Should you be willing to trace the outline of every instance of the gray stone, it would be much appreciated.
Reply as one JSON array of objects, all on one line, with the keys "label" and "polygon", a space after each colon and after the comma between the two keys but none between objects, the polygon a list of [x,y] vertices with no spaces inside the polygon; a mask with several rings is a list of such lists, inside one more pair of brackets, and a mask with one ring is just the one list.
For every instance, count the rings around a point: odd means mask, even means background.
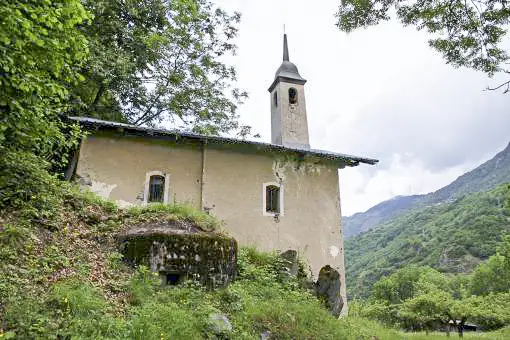
[{"label": "gray stone", "polygon": [[327,265],[320,270],[318,279],[315,285],[315,293],[318,299],[322,301],[331,313],[335,316],[339,316],[343,306],[343,302],[342,298],[340,294],[340,287],[341,285],[339,272],[334,269],[328,265]]},{"label": "gray stone", "polygon": [[280,254],[281,259],[282,257],[282,262],[283,266],[281,273],[288,277],[293,277],[297,276],[299,270],[298,255],[297,251],[295,250],[288,250]]},{"label": "gray stone", "polygon": [[88,174],[85,173],[80,176],[81,175],[76,175],[77,180],[80,185],[83,186],[92,186],[92,181],[89,174]]},{"label": "gray stone", "polygon": [[188,279],[197,280],[212,289],[227,286],[236,277],[237,245],[236,240],[229,236],[208,231],[203,231],[191,224],[178,221],[157,221],[131,227],[117,236],[120,243],[120,250],[127,262],[138,265],[142,264],[150,267],[152,271],[161,274],[162,284],[177,284]]},{"label": "gray stone", "polygon": [[214,334],[218,336],[226,335],[232,332],[232,325],[229,320],[225,315],[221,314],[214,313],[209,315],[208,326],[210,331]]},{"label": "gray stone", "polygon": [[267,340],[271,338],[272,333],[269,331],[263,331],[265,332],[261,333],[261,340]]}]

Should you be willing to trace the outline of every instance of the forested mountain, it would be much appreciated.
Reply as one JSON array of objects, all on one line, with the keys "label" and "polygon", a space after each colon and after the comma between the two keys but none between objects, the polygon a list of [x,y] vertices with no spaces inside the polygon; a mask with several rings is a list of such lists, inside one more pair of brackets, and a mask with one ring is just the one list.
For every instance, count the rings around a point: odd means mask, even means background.
[{"label": "forested mountain", "polygon": [[[406,214],[399,215],[371,230],[356,237],[346,240],[345,245],[346,254],[347,284],[350,296],[367,297],[373,283],[385,276],[406,265],[427,265],[444,272],[469,272],[481,261],[494,254],[503,234],[510,232],[510,184],[504,184],[492,190],[468,195],[443,204],[424,207],[416,207]],[[497,159],[497,157],[471,173],[482,172],[484,166]],[[485,178],[494,176],[485,173]],[[467,188],[465,185],[458,188]]]},{"label": "forested mountain", "polygon": [[425,195],[401,196],[397,196],[389,200],[380,203],[365,212],[356,214],[342,219],[344,233],[346,238],[350,238],[373,228],[387,221],[394,216],[404,214],[413,208],[433,205],[439,203],[446,202],[466,194],[488,190],[500,184],[510,182],[510,142],[508,146],[494,157],[471,171],[466,173],[459,177],[452,183],[436,191]]},{"label": "forested mountain", "polygon": [[372,207],[365,212],[353,214],[352,216],[342,217],[343,232],[346,239],[356,236],[373,228],[379,224],[387,220],[396,214],[408,211],[410,207],[414,206],[425,195],[415,195],[411,196],[396,196],[389,200],[384,201]]}]

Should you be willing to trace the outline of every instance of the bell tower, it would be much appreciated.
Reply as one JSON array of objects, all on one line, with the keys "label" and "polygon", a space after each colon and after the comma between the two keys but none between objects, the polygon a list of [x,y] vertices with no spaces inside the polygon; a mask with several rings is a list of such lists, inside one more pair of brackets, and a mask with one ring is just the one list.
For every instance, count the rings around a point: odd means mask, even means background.
[{"label": "bell tower", "polygon": [[289,55],[287,39],[287,35],[284,33],[283,50],[283,61],[276,72],[274,80],[269,88],[271,105],[271,143],[291,147],[303,149],[310,149],[309,140],[305,98],[304,87],[306,80],[300,76],[297,67],[289,61]]}]

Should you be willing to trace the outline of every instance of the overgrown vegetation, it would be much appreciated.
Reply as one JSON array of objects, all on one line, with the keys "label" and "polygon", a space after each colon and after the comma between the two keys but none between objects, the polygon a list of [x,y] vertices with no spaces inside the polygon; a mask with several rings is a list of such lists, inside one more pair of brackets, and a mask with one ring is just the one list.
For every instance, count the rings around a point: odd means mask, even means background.
[{"label": "overgrown vegetation", "polygon": [[[239,255],[237,280],[225,289],[210,291],[192,281],[171,288],[161,286],[159,277],[142,266],[135,268],[127,266],[119,252],[115,235],[127,226],[165,220],[189,223],[205,231],[221,231],[221,223],[211,216],[188,207],[155,205],[124,210],[59,179],[66,164],[70,150],[75,147],[80,137],[79,128],[64,123],[61,115],[80,114],[150,125],[165,120],[177,119],[176,125],[203,133],[237,131],[242,135],[249,133],[249,128],[237,125],[236,102],[246,96],[235,88],[229,98],[224,92],[235,79],[235,70],[217,60],[222,54],[235,51],[231,41],[237,31],[238,14],[230,15],[213,7],[209,0],[131,1],[26,0],[0,3],[0,192],[0,338],[78,338],[193,339],[208,338],[259,339],[262,335],[277,339],[396,339],[409,336],[381,327],[378,323],[355,316],[339,320],[333,317],[307,289],[302,277],[282,276],[280,257],[275,254],[264,254],[244,248]],[[441,269],[453,271],[473,266],[493,253],[501,231],[508,227],[508,210],[502,206],[509,194],[509,187],[501,187],[491,192],[473,195],[453,203],[414,213],[396,222],[406,225],[407,229],[396,226],[374,231],[366,247],[347,248],[348,260],[362,252],[384,245],[373,264],[367,256],[360,256],[360,265],[372,271],[358,274],[368,285],[405,263],[440,264]],[[508,282],[509,240],[469,277],[450,277],[429,268],[407,268],[379,282],[372,300],[357,312],[393,326],[429,329],[433,323],[447,319],[476,320],[489,329],[508,323],[510,306]],[[503,330],[495,336],[506,335],[509,331]]]},{"label": "overgrown vegetation", "polygon": [[204,231],[214,231],[219,232],[223,231],[221,222],[211,215],[207,214],[187,205],[150,204],[150,205],[141,207],[137,206],[128,209],[125,215],[130,217],[126,220],[126,224],[139,224],[147,222],[155,222],[163,220],[170,221],[189,221],[195,226]]},{"label": "overgrown vegetation", "polygon": [[[161,287],[160,278],[143,266],[136,268],[127,266],[118,250],[115,235],[127,226],[165,220],[191,223],[203,230],[221,230],[221,223],[211,216],[188,207],[159,205],[121,210],[111,203],[49,175],[44,169],[31,168],[31,163],[21,163],[27,180],[18,184],[20,193],[32,190],[31,195],[15,195],[4,203],[0,219],[0,334],[6,338],[124,338],[147,339],[175,338],[188,339],[211,338],[258,339],[263,333],[275,339],[371,339],[374,335],[381,339],[404,339],[411,335],[386,329],[368,318],[376,319],[389,326],[419,329],[434,329],[436,321],[444,322],[449,317],[478,323],[488,329],[499,327],[509,322],[510,300],[507,273],[510,239],[501,247],[499,253],[477,268],[469,279],[448,276],[429,268],[407,268],[377,283],[374,298],[360,306],[352,304],[354,316],[339,320],[331,316],[306,287],[304,276],[292,277],[282,274],[282,259],[275,254],[260,253],[250,248],[240,250],[237,280],[225,289],[211,291],[191,281],[175,287]],[[226,317],[231,326],[227,327],[217,316]]]},{"label": "overgrown vegetation", "polygon": [[443,272],[453,273],[470,272],[482,261],[495,254],[504,234],[510,232],[510,203],[510,185],[506,184],[486,192],[472,194],[451,202],[421,209],[415,209],[405,215],[394,218],[374,229],[346,241],[345,246],[346,250],[347,284],[349,296],[367,298],[370,294],[372,285],[380,279],[407,265],[429,266]]},{"label": "overgrown vegetation", "polygon": [[[40,205],[35,198],[13,208],[2,209],[0,233],[0,333],[3,337],[32,338],[77,338],[194,339],[207,338],[258,339],[263,332],[276,339],[306,338],[329,339],[355,338],[368,339],[375,335],[382,339],[393,339],[397,334],[366,320],[352,319],[341,321],[333,317],[304,286],[302,276],[292,277],[282,274],[282,259],[275,254],[260,253],[250,248],[240,250],[238,266],[238,279],[226,289],[210,291],[191,281],[175,287],[163,287],[159,277],[142,266],[135,269],[126,265],[118,251],[114,235],[126,226],[154,219],[181,219],[210,230],[220,225],[213,217],[186,207],[156,206],[126,210],[120,210],[112,203],[99,199],[91,193],[83,193],[67,183],[50,178],[47,185],[52,188],[51,193],[39,193],[46,205]],[[228,318],[233,329],[218,327],[213,315],[222,315]]]},{"label": "overgrown vegetation", "polygon": [[510,324],[510,254],[508,250],[510,246],[510,237],[507,236],[497,255],[490,257],[488,261],[479,265],[471,275],[460,274],[454,275],[441,273],[429,267],[407,266],[382,279],[375,284],[370,298],[356,306],[360,315],[378,320],[390,326],[411,330],[439,330],[450,331],[455,328],[461,336],[466,322],[474,323],[483,330],[497,329]]},{"label": "overgrown vegetation", "polygon": [[[356,314],[379,321],[389,326],[412,331],[423,331],[427,332],[441,330],[447,333],[455,329],[462,337],[465,324],[471,323],[486,331],[500,328],[510,324],[510,237],[507,233],[510,226],[510,185],[506,184],[488,192],[471,195],[448,204],[416,211],[354,239],[359,241],[361,246],[371,241],[372,252],[366,250],[364,262],[371,257],[375,263],[366,262],[365,274],[383,263],[388,274],[373,284],[365,281],[365,287],[357,286],[361,293],[369,298],[350,304]],[[372,273],[372,280],[380,276],[381,272]],[[382,256],[386,257],[381,261],[376,259]],[[499,333],[508,333],[508,329]],[[367,279],[362,276],[357,279]]]}]

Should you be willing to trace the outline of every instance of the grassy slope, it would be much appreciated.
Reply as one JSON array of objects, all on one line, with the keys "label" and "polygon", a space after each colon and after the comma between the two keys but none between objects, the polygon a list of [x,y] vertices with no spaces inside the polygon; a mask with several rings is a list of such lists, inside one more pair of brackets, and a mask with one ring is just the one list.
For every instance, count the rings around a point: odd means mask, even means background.
[{"label": "grassy slope", "polygon": [[[510,328],[505,328],[500,330],[492,332],[485,333],[473,332],[464,332],[464,339],[488,340],[486,339],[495,340],[505,340],[510,338]],[[414,340],[422,340],[451,339],[456,337],[456,333],[453,331],[449,338],[446,333],[434,332],[430,332],[427,334],[424,332],[419,332],[417,333],[400,333],[405,339]]]},{"label": "grassy slope", "polygon": [[510,186],[506,184],[487,192],[472,194],[456,201],[422,209],[413,210],[406,215],[395,218],[380,226],[354,238],[347,240],[345,246],[346,250],[347,284],[350,296],[367,297],[372,284],[382,277],[388,275],[397,269],[409,264],[428,265],[446,272],[468,272],[481,261],[494,254],[503,233],[510,232],[510,212],[507,204],[510,196]]},{"label": "grassy slope", "polygon": [[194,223],[203,229],[209,230],[221,227],[217,221],[209,216],[184,207],[152,207],[148,209],[118,210],[114,205],[65,186],[51,190],[42,204],[33,196],[34,203],[15,210],[3,211],[0,217],[0,338],[84,338],[187,339],[215,338],[209,316],[216,313],[227,315],[234,328],[226,337],[238,339],[259,339],[262,332],[270,331],[274,339],[371,339],[374,335],[381,339],[395,339],[400,337],[395,331],[386,329],[371,321],[355,318],[340,320],[333,318],[310,293],[302,289],[297,278],[283,282],[278,272],[279,259],[276,255],[258,253],[250,249],[242,249],[239,260],[239,278],[227,288],[212,292],[190,282],[177,287],[161,287],[158,279],[144,267],[134,268],[126,267],[116,249],[115,234],[126,226],[153,219],[183,219]]}]

